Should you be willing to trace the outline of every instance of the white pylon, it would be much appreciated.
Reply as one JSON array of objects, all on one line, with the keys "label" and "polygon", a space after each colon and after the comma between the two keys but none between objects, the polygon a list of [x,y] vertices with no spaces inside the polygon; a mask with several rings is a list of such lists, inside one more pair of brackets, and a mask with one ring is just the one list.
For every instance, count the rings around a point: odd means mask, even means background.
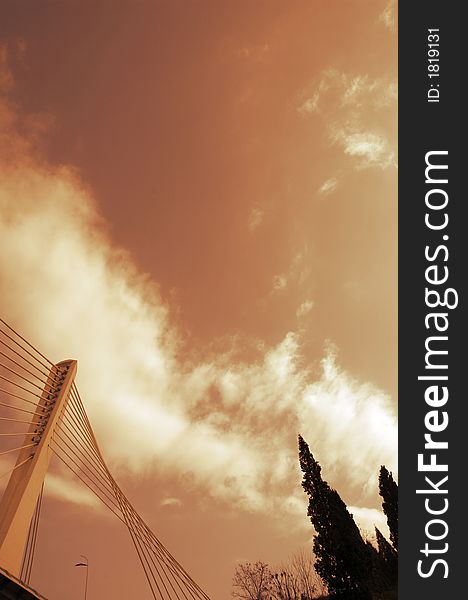
[{"label": "white pylon", "polygon": [[58,420],[64,409],[77,371],[77,360],[63,361],[52,367],[48,379],[51,383],[46,385],[38,402],[29,430],[24,439],[23,447],[35,443],[34,447],[25,447],[21,450],[0,503],[0,566],[19,579],[24,551],[31,521],[49,464],[51,456],[50,442]]}]

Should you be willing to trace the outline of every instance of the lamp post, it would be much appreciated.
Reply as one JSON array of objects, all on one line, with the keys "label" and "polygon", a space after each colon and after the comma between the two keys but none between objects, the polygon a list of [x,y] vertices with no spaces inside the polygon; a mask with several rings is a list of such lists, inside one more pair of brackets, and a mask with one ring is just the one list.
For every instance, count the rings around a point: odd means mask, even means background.
[{"label": "lamp post", "polygon": [[85,567],[86,569],[85,589],[84,594],[84,600],[87,600],[87,596],[88,578],[89,567],[88,558],[83,555],[79,555],[87,562],[80,562],[75,564],[75,567]]}]

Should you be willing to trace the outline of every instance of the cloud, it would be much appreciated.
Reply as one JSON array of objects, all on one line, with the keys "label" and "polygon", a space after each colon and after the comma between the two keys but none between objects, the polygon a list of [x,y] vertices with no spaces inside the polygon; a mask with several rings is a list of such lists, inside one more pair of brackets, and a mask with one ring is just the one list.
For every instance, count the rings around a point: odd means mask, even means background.
[{"label": "cloud", "polygon": [[305,100],[298,108],[298,112],[302,115],[307,115],[318,111],[318,106],[320,95],[321,94],[317,91],[310,97]]},{"label": "cloud", "polygon": [[251,210],[248,221],[248,227],[250,232],[254,231],[260,227],[264,220],[265,214],[264,210],[260,206],[254,205]]},{"label": "cloud", "polygon": [[379,17],[379,21],[383,23],[386,28],[392,32],[395,30],[396,22],[396,14],[397,5],[396,0],[389,0],[385,8],[382,12]]},{"label": "cloud", "polygon": [[314,306],[314,302],[311,300],[306,300],[300,305],[296,311],[296,317],[301,318],[305,316],[310,313]]},{"label": "cloud", "polygon": [[254,45],[247,45],[237,49],[237,57],[240,59],[247,60],[260,61],[264,60],[266,55],[270,52],[270,46],[267,42],[262,44]]},{"label": "cloud", "polygon": [[317,192],[321,195],[326,196],[332,193],[337,188],[338,184],[338,180],[336,177],[332,177],[334,178],[327,179],[321,186]]},{"label": "cloud", "polygon": [[174,497],[166,497],[166,498],[161,499],[160,506],[165,507],[181,507],[183,504],[182,500],[178,498]]},{"label": "cloud", "polygon": [[[310,384],[310,375],[300,369],[300,349],[297,336],[291,331],[278,346],[267,349],[260,364],[235,363],[227,355],[189,367],[175,359],[177,333],[171,330],[167,311],[154,284],[136,271],[127,253],[110,245],[88,195],[74,175],[65,168],[47,171],[23,165],[4,173],[0,189],[1,290],[6,316],[54,360],[75,356],[79,361],[78,384],[105,453],[115,468],[122,464],[137,473],[158,459],[160,474],[192,474],[198,486],[214,497],[222,498],[248,510],[266,510],[286,500],[297,485],[295,431],[303,430],[331,469],[340,466],[343,476],[353,485],[364,486],[384,461],[394,470],[395,426],[388,400],[380,393],[359,385],[340,372],[331,357],[320,380]],[[367,432],[355,448],[356,430]],[[330,377],[331,364],[336,372]]]},{"label": "cloud", "polygon": [[301,247],[293,249],[293,253],[290,260],[290,263],[286,272],[273,276],[271,294],[275,294],[283,291],[289,286],[293,286],[301,293],[309,293],[310,268],[310,257],[309,246],[305,242]]},{"label": "cloud", "polygon": [[[388,126],[388,110],[394,108],[397,98],[397,81],[381,78],[372,79],[366,74],[354,75],[331,69],[323,71],[319,81],[304,91],[299,102],[298,112],[305,117],[315,112],[323,120],[331,145],[338,143],[345,155],[353,159],[354,165],[358,169],[379,167],[383,169],[396,166],[396,148],[389,135]],[[321,187],[319,192],[325,192],[329,189]],[[332,187],[334,179],[330,179],[328,185]]]},{"label": "cloud", "polygon": [[[392,451],[397,446],[397,426],[396,417],[390,409],[390,398],[369,384],[357,382],[337,365],[336,350],[331,346],[322,362],[322,374],[319,380],[305,387],[303,397],[305,402],[301,406],[301,418],[307,425],[303,431],[306,439],[313,440],[310,442],[318,458],[326,457],[326,467],[342,477],[340,471],[345,467],[348,471],[347,476],[352,480],[359,480],[364,494],[369,494],[374,489],[380,456],[383,465],[387,459],[393,464]],[[376,466],[358,473],[362,468],[361,458]],[[343,461],[342,451],[349,453],[346,459],[346,468]],[[365,432],[365,435],[357,437],[357,432]],[[317,432],[321,432],[317,441]],[[313,423],[308,420],[313,418]]]},{"label": "cloud", "polygon": [[374,508],[349,506],[348,509],[358,526],[364,534],[365,539],[373,540],[375,536],[375,526],[379,529],[383,535],[389,538],[389,533],[390,535],[386,518],[383,512]]},{"label": "cloud", "polygon": [[357,168],[365,168],[375,166],[386,168],[391,165],[395,165],[395,157],[393,151],[390,149],[389,144],[385,137],[372,132],[354,132],[343,129],[336,132],[335,138],[337,142],[341,144],[346,155],[360,159],[357,164]]},{"label": "cloud", "polygon": [[[280,511],[293,518],[303,515],[304,501],[297,458],[296,435],[300,430],[337,487],[344,485],[359,503],[375,498],[379,465],[384,464],[396,472],[396,421],[390,398],[367,383],[358,382],[340,368],[335,349],[327,348],[319,370],[304,367],[299,333],[290,330],[276,345],[265,345],[257,362],[238,361],[228,339],[216,356],[201,348],[196,362],[189,354],[181,357],[180,332],[172,325],[170,310],[161,297],[157,283],[138,270],[129,253],[112,243],[92,193],[72,167],[50,165],[40,154],[32,123],[4,101],[10,116],[1,132],[15,151],[0,156],[0,289],[3,316],[54,360],[78,358],[77,383],[104,454],[114,472],[142,473],[150,469],[154,477],[173,478],[189,483],[206,497],[228,502],[235,508],[250,511]],[[70,484],[52,479],[54,493],[70,500]],[[305,252],[296,255],[292,268],[301,276]],[[87,496],[74,497],[87,504]]]},{"label": "cloud", "polygon": [[321,101],[325,94],[330,88],[330,82],[326,76],[321,78],[317,86],[310,92],[310,90],[306,90],[303,94],[302,100],[297,109],[298,113],[303,116],[307,116],[314,113],[319,113],[321,109],[320,110]]},{"label": "cloud", "polygon": [[362,109],[369,106],[375,110],[394,105],[397,99],[397,85],[395,81],[389,81],[382,79],[377,79],[371,80],[367,75],[347,76],[343,74],[340,79],[341,89],[340,101],[342,106]]},{"label": "cloud", "polygon": [[[47,494],[55,498],[68,501],[75,504],[87,506],[97,510],[102,509],[102,506],[94,494],[86,488],[78,483],[69,479],[66,475],[59,476],[49,471],[46,476],[45,488]],[[107,512],[102,510],[103,514],[107,514]]]},{"label": "cloud", "polygon": [[287,277],[284,275],[275,275],[273,279],[273,286],[272,288],[274,292],[278,292],[283,290],[286,288],[287,284]]}]

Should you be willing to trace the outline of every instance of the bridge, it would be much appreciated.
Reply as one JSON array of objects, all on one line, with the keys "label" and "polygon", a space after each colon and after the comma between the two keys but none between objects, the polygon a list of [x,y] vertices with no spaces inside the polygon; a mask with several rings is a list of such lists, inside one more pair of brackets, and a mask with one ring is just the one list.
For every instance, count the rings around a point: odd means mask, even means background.
[{"label": "bridge", "polygon": [[75,380],[78,365],[76,360],[66,360],[56,363],[51,361],[4,320],[0,318],[0,465],[4,471],[0,473],[0,480],[9,479],[0,502],[0,599],[46,599],[29,586],[33,569],[43,497],[44,481],[52,456],[56,457],[126,527],[151,594],[155,600],[210,600],[207,595],[146,524],[129,501],[110,472],[99,446]]}]

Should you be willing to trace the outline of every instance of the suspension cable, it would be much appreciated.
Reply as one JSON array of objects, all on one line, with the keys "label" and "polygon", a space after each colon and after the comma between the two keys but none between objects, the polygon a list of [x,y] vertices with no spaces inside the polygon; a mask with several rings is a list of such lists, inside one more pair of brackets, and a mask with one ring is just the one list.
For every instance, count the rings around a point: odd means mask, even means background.
[{"label": "suspension cable", "polygon": [[[45,382],[43,386],[39,385],[30,380],[26,377],[0,362],[0,367],[5,369],[14,375],[15,375],[32,386],[38,389],[42,392],[53,394],[57,390]],[[46,390],[46,386],[50,388],[49,392]]]},{"label": "suspension cable", "polygon": [[22,360],[35,369],[40,373],[45,376],[52,379],[50,376],[50,369],[49,372],[44,371],[16,350],[2,339],[0,337],[0,342],[3,346],[7,348],[16,355],[22,359],[20,360]]},{"label": "suspension cable", "polygon": [[13,467],[7,471],[0,475],[0,479],[1,479],[14,471],[33,458],[33,454],[31,454],[31,455],[21,462],[22,463],[17,464]]},{"label": "suspension cable", "polygon": [[[24,342],[28,345],[27,346],[33,350],[51,366],[54,366],[54,364],[28,341],[23,337],[7,323],[2,319],[0,317],[0,322],[2,323],[12,332],[19,338]],[[18,342],[16,342],[19,346]]]},{"label": "suspension cable", "polygon": [[35,373],[31,371],[27,368],[22,365],[16,360],[14,359],[10,356],[1,351],[0,350],[0,355],[1,355],[11,362],[16,366],[22,369],[34,378],[43,383],[50,386],[50,387],[55,388],[55,383],[54,381],[54,385],[49,384],[46,380],[47,379],[52,379],[53,382],[54,380],[48,376],[47,375],[45,380],[43,379]]},{"label": "suspension cable", "polygon": [[0,452],[0,456],[8,454],[12,452],[35,446],[38,444],[36,443],[29,443],[31,444],[27,444],[20,447],[14,448],[4,451]]},{"label": "suspension cable", "polygon": [[48,408],[48,406],[39,402],[35,402],[24,398],[13,393],[7,390],[0,388],[0,393],[2,393],[9,396],[23,401],[34,406],[38,406],[44,408]]}]

